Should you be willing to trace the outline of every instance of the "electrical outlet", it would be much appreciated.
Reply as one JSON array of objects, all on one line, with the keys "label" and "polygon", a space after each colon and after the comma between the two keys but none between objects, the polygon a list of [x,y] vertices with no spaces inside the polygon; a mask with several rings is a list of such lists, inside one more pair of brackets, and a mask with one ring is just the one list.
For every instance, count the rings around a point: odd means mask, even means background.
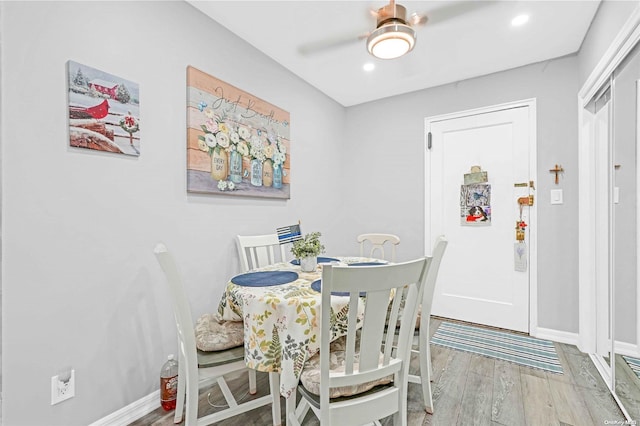
[{"label": "electrical outlet", "polygon": [[75,373],[73,369],[55,376],[51,377],[51,405],[54,405],[75,396]]}]

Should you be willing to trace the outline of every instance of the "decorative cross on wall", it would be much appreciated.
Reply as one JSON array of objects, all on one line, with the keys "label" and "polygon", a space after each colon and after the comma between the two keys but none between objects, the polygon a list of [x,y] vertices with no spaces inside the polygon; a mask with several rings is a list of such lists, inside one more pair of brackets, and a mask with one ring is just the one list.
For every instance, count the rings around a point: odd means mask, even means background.
[{"label": "decorative cross on wall", "polygon": [[560,167],[557,163],[554,168],[549,170],[551,173],[555,173],[555,184],[557,185],[559,182],[559,178],[558,174],[564,172],[564,170],[561,165]]}]

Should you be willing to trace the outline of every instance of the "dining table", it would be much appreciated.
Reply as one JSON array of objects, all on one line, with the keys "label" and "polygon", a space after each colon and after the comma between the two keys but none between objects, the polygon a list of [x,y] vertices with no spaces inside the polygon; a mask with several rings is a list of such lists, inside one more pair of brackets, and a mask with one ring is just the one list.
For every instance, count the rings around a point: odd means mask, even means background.
[{"label": "dining table", "polygon": [[[298,261],[282,262],[251,270],[233,277],[228,281],[218,307],[218,313],[224,320],[244,321],[244,333],[245,360],[247,367],[260,371],[279,374],[280,394],[286,398],[292,394],[296,387],[305,362],[319,350],[322,267],[327,264],[355,266],[387,264],[387,261],[365,257],[318,257],[318,266],[311,272],[302,271]],[[331,296],[332,310],[335,314],[335,321],[332,321],[332,335],[335,340],[345,334],[348,310],[349,297],[338,293]],[[359,307],[358,320],[362,319],[365,306],[361,303]]]}]

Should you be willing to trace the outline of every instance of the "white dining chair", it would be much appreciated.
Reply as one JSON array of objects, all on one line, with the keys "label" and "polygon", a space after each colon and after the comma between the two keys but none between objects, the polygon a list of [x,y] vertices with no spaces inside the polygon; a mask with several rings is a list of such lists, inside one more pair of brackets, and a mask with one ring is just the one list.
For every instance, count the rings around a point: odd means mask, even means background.
[{"label": "white dining chair", "polygon": [[277,234],[272,234],[251,236],[237,236],[237,245],[240,262],[241,272],[246,272],[253,269],[278,262],[283,262],[286,260],[285,245],[280,245]]},{"label": "white dining chair", "polygon": [[[388,312],[390,324],[397,322],[401,299],[405,301],[405,314],[415,322],[431,258],[427,257],[399,264],[355,267],[325,265],[322,272],[321,299],[320,352],[305,363],[297,390],[301,395],[300,404],[294,409],[292,404],[287,404],[287,417],[289,424],[300,425],[310,408],[323,426],[336,425],[360,425],[377,421],[390,415],[394,415],[394,425],[407,425],[407,401],[408,373],[414,325],[411,321],[403,321],[398,332],[398,345],[393,350],[394,333],[385,333],[387,317],[380,312]],[[333,312],[331,302],[332,292],[341,292],[349,297],[348,312]],[[348,317],[346,336],[330,343],[335,331],[332,327],[332,323],[337,315]],[[364,308],[361,321],[357,318],[363,302]],[[391,309],[387,309],[393,294]],[[295,392],[289,399],[297,397]]]},{"label": "white dining chair", "polygon": [[[176,263],[164,244],[158,243],[153,251],[166,277],[173,306],[175,320],[179,341],[179,358],[178,389],[174,423],[181,423],[184,409],[186,426],[198,426],[207,425],[268,404],[272,405],[273,425],[281,425],[279,382],[278,373],[269,373],[270,394],[244,402],[238,403],[225,380],[224,375],[248,370],[244,360],[244,345],[213,352],[203,352],[196,348],[196,336],[193,325],[190,307]],[[198,418],[198,408],[199,386],[204,383],[216,381],[226,401],[228,407],[223,410]]]},{"label": "white dining chair", "polygon": [[424,405],[427,413],[433,414],[433,405],[431,385],[431,375],[432,371],[429,338],[430,318],[435,287],[439,269],[448,241],[443,234],[437,237],[432,250],[432,261],[426,278],[421,306],[419,310],[419,350],[412,349],[412,352],[419,354],[419,365],[420,370],[419,375],[409,375],[409,383],[421,384]]},{"label": "white dining chair", "polygon": [[[365,248],[369,249],[369,257],[376,257],[380,259],[390,260],[390,261],[395,262],[396,258],[396,247],[400,244],[400,239],[398,236],[391,234],[369,233],[365,234],[357,235],[357,241],[360,245],[360,255],[361,257],[365,255]],[[390,259],[386,259],[384,247],[387,242],[391,249],[391,255]]]},{"label": "white dining chair", "polygon": [[[286,260],[285,249],[285,245],[280,244],[277,233],[261,235],[247,236],[237,235],[236,241],[239,255],[241,272],[248,272],[249,270],[269,265],[278,262],[283,262]],[[250,386],[253,390],[256,385],[256,375],[255,370],[249,370],[249,378]]]}]

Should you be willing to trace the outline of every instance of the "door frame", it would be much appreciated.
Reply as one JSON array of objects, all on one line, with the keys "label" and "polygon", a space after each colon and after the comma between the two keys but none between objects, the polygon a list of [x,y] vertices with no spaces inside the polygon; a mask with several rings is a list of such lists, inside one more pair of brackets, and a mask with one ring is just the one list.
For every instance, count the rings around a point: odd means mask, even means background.
[{"label": "door frame", "polygon": [[[529,161],[530,179],[537,183],[537,138],[536,125],[537,121],[536,102],[535,98],[516,101],[434,116],[425,118],[425,129],[424,133],[425,143],[424,167],[425,179],[425,223],[425,255],[431,255],[432,244],[436,236],[432,235],[431,224],[431,181],[430,168],[431,153],[428,138],[429,130],[432,123],[482,114],[522,107],[529,107]],[[537,208],[538,200],[529,209],[529,260],[528,270],[529,280],[529,334],[533,336],[537,334],[537,231]]]},{"label": "door frame", "polygon": [[[623,26],[591,73],[578,93],[579,133],[579,255],[579,333],[578,346],[581,351],[591,354],[594,363],[617,400],[617,396],[613,390],[613,374],[600,357],[593,355],[596,351],[597,325],[596,311],[598,283],[609,276],[610,252],[601,247],[601,242],[609,243],[610,231],[608,218],[598,217],[594,214],[601,200],[609,200],[609,186],[598,184],[597,179],[599,171],[607,168],[609,160],[603,149],[596,144],[595,126],[596,116],[586,108],[589,103],[604,86],[608,85],[614,72],[640,40],[640,6],[637,6]],[[615,353],[615,340],[613,315],[609,325],[612,338],[612,352]],[[640,346],[640,320],[638,320],[636,343]],[[636,223],[640,226],[640,208],[636,218]],[[640,283],[640,262],[638,262],[638,276],[636,280]],[[636,304],[640,307],[640,291],[638,291]],[[636,164],[640,159],[640,153],[636,150]],[[612,290],[611,299],[616,297]],[[640,172],[637,177],[640,186]]]}]

